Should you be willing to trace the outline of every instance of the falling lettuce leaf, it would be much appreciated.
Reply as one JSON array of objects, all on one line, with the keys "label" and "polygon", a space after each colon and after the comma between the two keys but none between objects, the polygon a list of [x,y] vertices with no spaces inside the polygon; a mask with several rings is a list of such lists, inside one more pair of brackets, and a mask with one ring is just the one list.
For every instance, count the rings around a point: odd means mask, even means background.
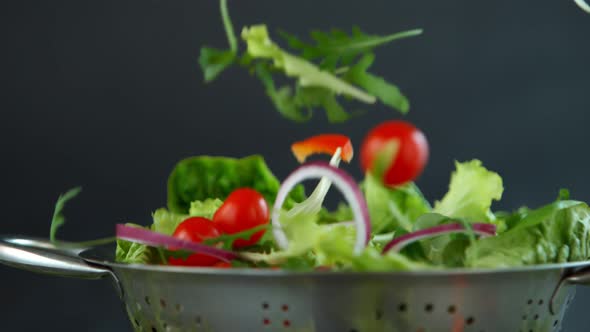
[{"label": "falling lettuce leaf", "polygon": [[[351,112],[341,105],[337,97],[343,95],[348,98],[365,103],[372,104],[379,100],[387,106],[397,109],[402,113],[407,113],[409,109],[409,102],[396,86],[373,74],[366,72],[374,59],[373,51],[378,47],[402,39],[419,35],[423,30],[415,29],[382,36],[367,34],[355,26],[350,35],[341,30],[333,29],[328,32],[314,31],[310,34],[314,44],[304,42],[296,37],[285,32],[279,33],[297,54],[289,53],[270,39],[266,24],[243,27],[241,36],[247,47],[247,51],[240,55],[237,40],[227,7],[227,0],[220,0],[220,11],[229,46],[228,50],[205,46],[201,48],[199,61],[206,83],[214,80],[219,74],[232,65],[238,65],[255,74],[261,81],[268,96],[280,114],[290,120],[297,122],[306,122],[312,117],[314,109],[324,109],[329,122],[334,123],[344,122],[363,112],[356,110]],[[295,84],[276,87],[272,74],[295,79]]]},{"label": "falling lettuce leaf", "polygon": [[304,59],[291,54],[283,50],[270,39],[267,29],[265,25],[256,25],[251,27],[245,27],[242,31],[242,37],[247,44],[247,50],[249,55],[254,58],[259,58],[272,60],[274,67],[285,70],[284,71],[287,76],[296,78],[300,86],[305,87],[321,87],[329,90],[336,94],[344,94],[366,103],[375,103],[375,97],[370,95],[327,72],[321,70],[314,64]]}]

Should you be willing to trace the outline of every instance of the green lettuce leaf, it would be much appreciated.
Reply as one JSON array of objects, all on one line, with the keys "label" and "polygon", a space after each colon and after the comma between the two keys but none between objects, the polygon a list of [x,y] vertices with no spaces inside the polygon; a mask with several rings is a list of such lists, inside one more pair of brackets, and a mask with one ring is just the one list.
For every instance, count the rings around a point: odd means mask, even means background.
[{"label": "green lettuce leaf", "polygon": [[197,216],[195,217],[203,217],[208,219],[212,219],[214,214],[223,203],[223,201],[216,199],[207,199],[203,201],[194,201],[190,203],[189,214],[181,214],[172,212],[165,208],[159,208],[152,214],[153,222],[151,227],[153,231],[168,235],[172,235],[179,224],[189,217]]},{"label": "green lettuce leaf", "polygon": [[416,220],[420,216],[431,211],[431,207],[415,184],[411,183],[403,186],[392,188],[386,187],[376,178],[368,172],[362,185],[372,223],[372,234],[378,234],[402,229],[406,231],[411,231]]},{"label": "green lettuce leaf", "polygon": [[168,235],[172,235],[178,225],[188,217],[188,215],[171,212],[165,208],[159,208],[152,214],[153,222],[151,229],[156,232]]},{"label": "green lettuce leaf", "polygon": [[496,173],[488,170],[482,166],[481,161],[477,160],[460,163],[456,161],[456,170],[453,172],[449,186],[449,190],[442,200],[435,203],[434,212],[453,218],[458,218],[474,222],[481,222],[492,221],[495,219],[490,209],[493,200],[499,200],[503,192],[503,186],[501,177]]},{"label": "green lettuce leaf", "polygon": [[[161,263],[161,259],[156,249],[149,247],[145,245],[133,242],[117,239],[116,244],[117,244],[116,248],[115,261],[119,263],[132,264],[154,264]],[[142,226],[127,223],[129,224],[126,225],[142,228]]]},{"label": "green lettuce leaf", "polygon": [[[181,161],[176,165],[168,180],[168,209],[172,212],[179,214],[189,214],[191,202],[212,199],[225,200],[230,193],[236,189],[243,187],[249,187],[263,195],[269,205],[273,204],[281,182],[272,173],[261,156],[254,155],[239,159],[224,157],[201,156],[189,158]],[[305,197],[303,186],[299,186],[290,193],[285,205],[288,209],[293,203],[302,201]]]},{"label": "green lettuce leaf", "polygon": [[212,220],[214,215],[217,210],[224,202],[219,199],[207,199],[203,201],[195,201],[191,202],[189,210],[189,215],[192,216],[203,217]]},{"label": "green lettuce leaf", "polygon": [[495,237],[483,238],[473,243],[466,251],[466,263],[467,267],[492,268],[497,268],[548,263],[559,263],[586,260],[590,257],[590,208],[583,202],[566,200],[568,201],[558,201],[535,210],[524,211],[519,212],[520,219],[513,228]]},{"label": "green lettuce leaf", "polygon": [[353,255],[352,244],[337,239],[344,233],[348,231],[341,226],[340,232],[325,234],[322,241],[319,241],[316,247],[316,251],[319,255],[324,257],[323,262],[327,265],[331,265],[337,268],[345,270],[364,271],[392,271],[419,270],[432,268],[433,267],[422,262],[413,261],[404,255],[396,252],[390,252],[382,256],[380,249],[370,246],[365,248],[361,254],[357,256]]}]

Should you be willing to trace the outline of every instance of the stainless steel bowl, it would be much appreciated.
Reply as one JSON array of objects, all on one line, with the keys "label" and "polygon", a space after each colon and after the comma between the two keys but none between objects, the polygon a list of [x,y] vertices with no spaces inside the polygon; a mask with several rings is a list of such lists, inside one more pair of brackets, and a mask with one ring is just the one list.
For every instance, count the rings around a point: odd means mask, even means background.
[{"label": "stainless steel bowl", "polygon": [[337,331],[344,332],[387,331],[405,332],[512,331],[532,332],[559,331],[569,303],[574,296],[576,284],[590,284],[590,262],[541,265],[518,268],[489,270],[457,269],[433,271],[371,273],[341,272],[299,272],[259,269],[221,269],[144,265],[126,265],[113,262],[115,249],[111,246],[87,249],[68,244],[55,246],[43,240],[18,237],[2,237],[0,241],[0,262],[22,269],[71,277],[95,279],[105,277],[111,278],[127,309],[131,324],[136,331]]}]

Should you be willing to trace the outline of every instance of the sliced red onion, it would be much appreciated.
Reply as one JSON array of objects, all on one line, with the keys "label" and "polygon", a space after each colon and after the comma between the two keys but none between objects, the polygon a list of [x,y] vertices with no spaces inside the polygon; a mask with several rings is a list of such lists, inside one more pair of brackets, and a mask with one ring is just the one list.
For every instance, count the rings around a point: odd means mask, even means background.
[{"label": "sliced red onion", "polygon": [[[321,210],[322,204],[331,186],[331,181],[323,176],[314,190],[310,196],[301,203],[296,203],[287,213],[288,216],[293,216],[297,215],[301,213],[316,214]],[[337,148],[329,163],[329,165],[337,168],[341,160],[341,148]]]},{"label": "sliced red onion", "polygon": [[284,250],[288,248],[289,242],[283,230],[279,219],[281,212],[281,208],[289,193],[296,185],[303,181],[311,179],[325,178],[330,181],[343,195],[352,210],[356,227],[356,239],[354,249],[354,254],[360,254],[370,240],[370,234],[371,230],[369,214],[366,202],[358,186],[353,178],[344,171],[328,164],[324,162],[310,162],[301,166],[288,176],[282,184],[279,190],[273,207],[271,219],[272,219],[273,233],[278,246]]},{"label": "sliced red onion", "polygon": [[186,241],[170,236],[137,227],[129,226],[122,224],[116,224],[116,238],[124,240],[139,243],[150,246],[180,249],[203,254],[215,257],[227,262],[239,258],[237,254],[231,251],[224,250],[198,243]]},{"label": "sliced red onion", "polygon": [[[382,253],[384,254],[392,250],[398,252],[409,244],[422,239],[438,236],[445,234],[466,232],[468,231],[462,223],[450,223],[424,229],[403,235],[395,238],[385,246]],[[482,236],[492,236],[496,234],[496,227],[494,224],[484,223],[474,223],[472,226],[473,232]]]},{"label": "sliced red onion", "polygon": [[589,13],[590,13],[590,5],[584,0],[574,0],[577,5],[586,12]]}]

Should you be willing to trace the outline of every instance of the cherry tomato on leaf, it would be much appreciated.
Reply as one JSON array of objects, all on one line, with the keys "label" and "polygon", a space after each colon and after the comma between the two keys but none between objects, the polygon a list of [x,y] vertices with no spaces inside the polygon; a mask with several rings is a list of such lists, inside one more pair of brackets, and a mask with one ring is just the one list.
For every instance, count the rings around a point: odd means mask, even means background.
[{"label": "cherry tomato on leaf", "polygon": [[[178,225],[173,235],[175,238],[200,243],[207,239],[218,237],[221,233],[215,224],[211,220],[200,217],[190,217]],[[221,261],[218,258],[208,255],[198,253],[194,253],[185,259],[181,258],[170,257],[168,260],[169,265],[186,266],[211,266]]]},{"label": "cherry tomato on leaf", "polygon": [[[241,188],[232,192],[226,199],[222,206],[214,213],[213,221],[220,230],[227,234],[233,234],[248,230],[269,223],[269,208],[263,196],[253,189],[247,188]],[[265,229],[255,233],[248,239],[238,239],[233,242],[233,248],[240,248],[253,245],[258,242],[265,232]]]},{"label": "cherry tomato on leaf", "polygon": [[423,170],[428,159],[429,149],[427,141],[424,134],[418,129],[410,123],[403,121],[389,121],[380,124],[371,130],[365,138],[361,146],[360,153],[360,160],[362,169],[366,172],[370,172],[382,179],[383,183],[389,186],[397,186],[415,180]]}]

